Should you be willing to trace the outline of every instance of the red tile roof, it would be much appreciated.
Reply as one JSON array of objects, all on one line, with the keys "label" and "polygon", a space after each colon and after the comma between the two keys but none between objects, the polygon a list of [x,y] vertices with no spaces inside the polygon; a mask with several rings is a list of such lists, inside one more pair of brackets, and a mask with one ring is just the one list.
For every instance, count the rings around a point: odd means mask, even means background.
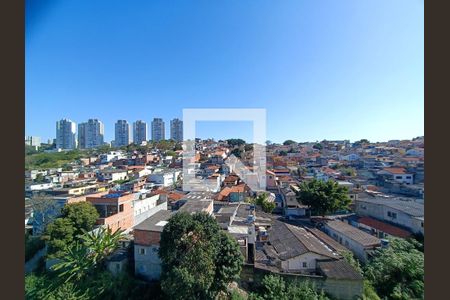
[{"label": "red tile roof", "polygon": [[245,184],[241,184],[239,185],[230,187],[226,187],[221,190],[216,199],[220,201],[229,196],[230,193],[241,193],[245,192]]},{"label": "red tile roof", "polygon": [[404,238],[410,237],[411,233],[405,230],[395,226],[377,220],[369,217],[362,217],[358,219],[358,222],[365,225],[386,233],[393,236]]},{"label": "red tile roof", "polygon": [[383,170],[392,174],[406,174],[405,169],[403,168],[384,168]]},{"label": "red tile roof", "polygon": [[183,198],[184,196],[185,195],[173,192],[169,192],[168,197],[169,200],[173,201],[177,201]]}]

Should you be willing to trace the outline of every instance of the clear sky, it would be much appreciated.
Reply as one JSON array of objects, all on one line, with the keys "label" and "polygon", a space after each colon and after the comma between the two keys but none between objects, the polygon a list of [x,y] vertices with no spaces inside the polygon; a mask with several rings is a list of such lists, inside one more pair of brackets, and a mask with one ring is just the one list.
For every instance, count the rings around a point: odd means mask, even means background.
[{"label": "clear sky", "polygon": [[[65,117],[78,123],[97,117],[105,123],[105,140],[114,140],[114,121],[126,118],[130,123],[140,118],[150,123],[154,117],[163,117],[168,135],[170,118],[182,117],[182,108],[265,108],[267,112],[267,138],[275,142],[287,140],[308,141],[340,139],[379,141],[417,137],[424,134],[424,3],[419,0],[263,1],[238,0],[216,1],[180,1],[63,0],[26,0],[26,76],[25,86],[26,102],[26,134],[40,136],[44,139],[55,137],[55,121]],[[228,123],[207,122],[198,125],[199,137],[227,138],[232,137],[248,139],[252,129],[246,122]]]}]

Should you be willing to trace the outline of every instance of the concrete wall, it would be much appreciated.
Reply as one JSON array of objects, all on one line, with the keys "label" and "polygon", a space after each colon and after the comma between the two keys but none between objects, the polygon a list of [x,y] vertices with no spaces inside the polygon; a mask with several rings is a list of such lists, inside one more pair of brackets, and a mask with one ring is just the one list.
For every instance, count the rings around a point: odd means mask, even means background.
[{"label": "concrete wall", "polygon": [[[377,219],[382,220],[396,224],[407,228],[414,232],[423,232],[423,228],[421,227],[421,223],[411,216],[404,213],[404,212],[388,207],[384,205],[371,203],[363,202],[356,201],[355,205],[355,209],[357,214],[363,216],[369,216]],[[396,219],[388,215],[388,212],[395,213],[396,215]]]},{"label": "concrete wall", "polygon": [[[291,259],[284,261],[282,261],[281,266],[284,270],[291,271],[306,271],[310,272],[315,270],[316,268],[316,260],[319,259],[326,259],[327,257],[313,253],[306,253],[304,254]],[[303,263],[306,263],[306,267],[303,266]]]},{"label": "concrete wall", "polygon": [[135,274],[143,277],[149,280],[159,280],[161,273],[161,261],[158,255],[159,246],[154,245],[150,246],[139,245],[135,244],[134,249],[135,270]]},{"label": "concrete wall", "polygon": [[347,280],[325,279],[320,287],[324,290],[324,292],[329,294],[333,296],[338,299],[359,299],[363,292],[363,280]]},{"label": "concrete wall", "polygon": [[353,252],[353,254],[363,262],[367,262],[367,254],[366,254],[364,246],[339,232],[338,232],[326,225],[325,226],[325,231],[328,235]]},{"label": "concrete wall", "polygon": [[129,260],[125,259],[121,261],[111,261],[107,262],[107,268],[112,274],[116,276],[120,274],[122,272],[126,271],[126,267],[128,263],[128,261]]}]

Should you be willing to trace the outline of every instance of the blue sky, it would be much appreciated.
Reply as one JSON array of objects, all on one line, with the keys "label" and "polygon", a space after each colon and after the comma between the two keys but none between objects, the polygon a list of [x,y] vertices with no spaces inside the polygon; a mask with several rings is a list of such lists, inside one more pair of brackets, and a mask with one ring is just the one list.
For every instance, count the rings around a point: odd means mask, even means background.
[{"label": "blue sky", "polygon": [[[278,143],[290,139],[301,141],[366,138],[372,141],[411,138],[424,134],[424,4],[419,0],[339,1],[256,1],[240,0],[218,1],[172,1],[62,0],[27,1],[25,72],[26,134],[40,136],[44,139],[55,137],[55,121],[67,117],[78,123],[93,117],[104,121],[106,140],[114,139],[114,121],[126,118],[130,123],[141,118],[149,123],[155,117],[163,117],[168,135],[169,119],[182,116],[182,108],[265,108],[267,112],[267,138]],[[249,139],[252,128],[246,122],[230,123],[207,122],[198,126],[198,137],[238,137]]]}]

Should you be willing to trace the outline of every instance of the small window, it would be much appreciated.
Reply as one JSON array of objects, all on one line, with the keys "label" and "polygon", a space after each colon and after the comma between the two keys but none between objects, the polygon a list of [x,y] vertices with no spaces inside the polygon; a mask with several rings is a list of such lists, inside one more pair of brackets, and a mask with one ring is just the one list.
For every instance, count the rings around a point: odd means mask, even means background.
[{"label": "small window", "polygon": [[402,176],[396,176],[396,179],[402,179]]},{"label": "small window", "polygon": [[349,246],[349,243],[346,239],[345,244],[345,246]]},{"label": "small window", "polygon": [[146,249],[142,248],[140,250],[139,248],[139,252],[141,255],[145,255],[145,250]]},{"label": "small window", "polygon": [[387,214],[390,218],[392,216],[390,211],[388,211]]},{"label": "small window", "polygon": [[303,262],[302,264],[303,268],[307,268],[307,262]]},{"label": "small window", "polygon": [[422,221],[421,223],[421,227],[423,228],[424,227],[424,223]]},{"label": "small window", "polygon": [[406,176],[406,179],[411,179],[411,176]]},{"label": "small window", "polygon": [[123,204],[120,204],[119,207],[119,212],[123,212],[124,209]]},{"label": "small window", "polygon": [[120,263],[116,263],[116,270],[119,271],[120,271],[121,267]]}]

